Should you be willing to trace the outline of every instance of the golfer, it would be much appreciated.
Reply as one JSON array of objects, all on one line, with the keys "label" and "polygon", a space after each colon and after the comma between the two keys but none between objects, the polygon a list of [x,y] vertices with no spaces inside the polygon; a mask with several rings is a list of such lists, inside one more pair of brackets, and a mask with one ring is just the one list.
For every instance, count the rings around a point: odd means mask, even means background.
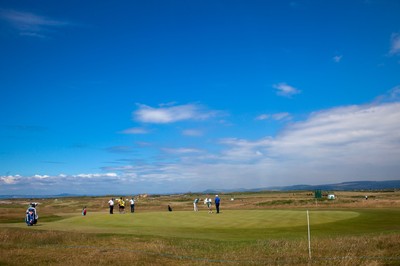
[{"label": "golfer", "polygon": [[108,201],[109,207],[109,213],[112,214],[113,214],[114,203],[114,199],[113,198]]},{"label": "golfer", "polygon": [[212,213],[212,199],[207,197],[205,200],[205,202],[208,208],[208,213]]},{"label": "golfer", "polygon": [[193,203],[194,207],[194,211],[197,212],[198,210],[198,205],[197,205],[199,201],[199,200],[200,199],[196,198]]},{"label": "golfer", "polygon": [[220,199],[218,195],[216,195],[215,198],[214,203],[215,201],[216,210],[217,215],[219,213]]},{"label": "golfer", "polygon": [[134,197],[132,197],[130,201],[131,213],[135,212],[134,211],[134,206],[135,200],[134,202]]}]

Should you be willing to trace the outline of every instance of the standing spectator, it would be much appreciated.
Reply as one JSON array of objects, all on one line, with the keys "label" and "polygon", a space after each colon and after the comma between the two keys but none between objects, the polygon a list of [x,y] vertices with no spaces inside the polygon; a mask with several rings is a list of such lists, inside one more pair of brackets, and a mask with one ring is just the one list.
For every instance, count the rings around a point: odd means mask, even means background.
[{"label": "standing spectator", "polygon": [[123,198],[121,196],[118,201],[118,205],[119,213],[125,213],[125,202]]},{"label": "standing spectator", "polygon": [[108,201],[109,207],[109,213],[112,214],[113,214],[114,203],[114,199],[112,198]]},{"label": "standing spectator", "polygon": [[208,208],[208,213],[212,213],[212,199],[207,197],[206,199],[206,203]]},{"label": "standing spectator", "polygon": [[82,216],[86,216],[87,210],[86,211],[86,206],[85,206],[82,211]]},{"label": "standing spectator", "polygon": [[199,200],[200,199],[196,198],[193,203],[194,207],[194,211],[197,212],[198,210],[198,205],[197,205],[199,201]]},{"label": "standing spectator", "polygon": [[125,213],[125,203],[122,197],[121,196],[118,202],[119,202],[119,213],[122,214],[120,213]]},{"label": "standing spectator", "polygon": [[218,195],[216,195],[215,199],[216,213],[218,214],[219,213],[220,199]]},{"label": "standing spectator", "polygon": [[134,202],[134,197],[132,197],[130,201],[131,213],[134,213],[134,206],[135,200]]}]

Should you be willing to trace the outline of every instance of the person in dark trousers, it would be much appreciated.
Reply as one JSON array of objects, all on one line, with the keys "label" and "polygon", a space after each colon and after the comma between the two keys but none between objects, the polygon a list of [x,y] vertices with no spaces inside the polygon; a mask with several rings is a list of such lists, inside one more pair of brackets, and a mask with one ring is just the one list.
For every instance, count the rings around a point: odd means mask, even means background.
[{"label": "person in dark trousers", "polygon": [[130,201],[131,213],[134,213],[134,206],[135,200],[134,202],[134,197],[132,197]]},{"label": "person in dark trousers", "polygon": [[110,211],[108,212],[111,214],[113,214],[114,203],[114,199],[113,198],[109,200],[109,203],[108,201]]},{"label": "person in dark trousers", "polygon": [[215,199],[214,202],[215,200],[216,211],[217,215],[219,213],[220,201],[220,199],[218,195],[216,195]]},{"label": "person in dark trousers", "polygon": [[121,196],[118,202],[119,204],[119,213],[121,214],[125,214],[125,202]]},{"label": "person in dark trousers", "polygon": [[168,211],[171,212],[172,210],[172,209],[170,205],[168,205]]}]

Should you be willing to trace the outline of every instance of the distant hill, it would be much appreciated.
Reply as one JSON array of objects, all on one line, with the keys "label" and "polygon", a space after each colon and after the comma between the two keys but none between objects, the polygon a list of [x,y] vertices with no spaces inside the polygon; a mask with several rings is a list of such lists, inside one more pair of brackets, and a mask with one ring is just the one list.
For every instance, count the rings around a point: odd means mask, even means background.
[{"label": "distant hill", "polygon": [[289,186],[270,188],[268,189],[275,190],[280,190],[284,191],[291,190],[313,190],[317,189],[326,190],[345,191],[358,190],[373,190],[396,189],[400,189],[400,180],[392,180],[388,181],[363,181],[345,182],[332,184],[314,185],[301,185]]},{"label": "distant hill", "polygon": [[212,194],[220,192],[226,192],[224,193],[235,192],[247,192],[270,191],[289,191],[310,190],[314,190],[318,189],[332,191],[342,191],[365,190],[375,190],[396,189],[400,189],[400,180],[392,180],[388,181],[359,181],[336,183],[332,184],[310,185],[302,184],[298,185],[286,186],[281,186],[267,187],[248,189],[241,188],[225,190],[211,190],[211,189],[203,191],[203,193],[208,194]]}]

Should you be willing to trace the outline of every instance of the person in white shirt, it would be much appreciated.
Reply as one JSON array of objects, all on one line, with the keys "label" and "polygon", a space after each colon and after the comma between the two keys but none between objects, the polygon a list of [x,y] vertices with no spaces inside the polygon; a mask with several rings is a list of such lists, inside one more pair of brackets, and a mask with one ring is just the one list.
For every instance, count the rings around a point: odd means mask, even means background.
[{"label": "person in white shirt", "polygon": [[212,199],[207,197],[205,200],[205,202],[208,208],[208,213],[212,213]]},{"label": "person in white shirt", "polygon": [[199,201],[199,200],[200,199],[196,198],[193,203],[194,207],[194,211],[197,212],[198,210],[198,206],[197,205]]},{"label": "person in white shirt", "polygon": [[110,211],[109,209],[109,212],[111,214],[113,214],[114,203],[114,199],[113,198],[108,201]]},{"label": "person in white shirt", "polygon": [[132,197],[129,202],[130,202],[131,209],[131,213],[135,212],[134,211],[134,204],[135,202],[133,197]]}]

